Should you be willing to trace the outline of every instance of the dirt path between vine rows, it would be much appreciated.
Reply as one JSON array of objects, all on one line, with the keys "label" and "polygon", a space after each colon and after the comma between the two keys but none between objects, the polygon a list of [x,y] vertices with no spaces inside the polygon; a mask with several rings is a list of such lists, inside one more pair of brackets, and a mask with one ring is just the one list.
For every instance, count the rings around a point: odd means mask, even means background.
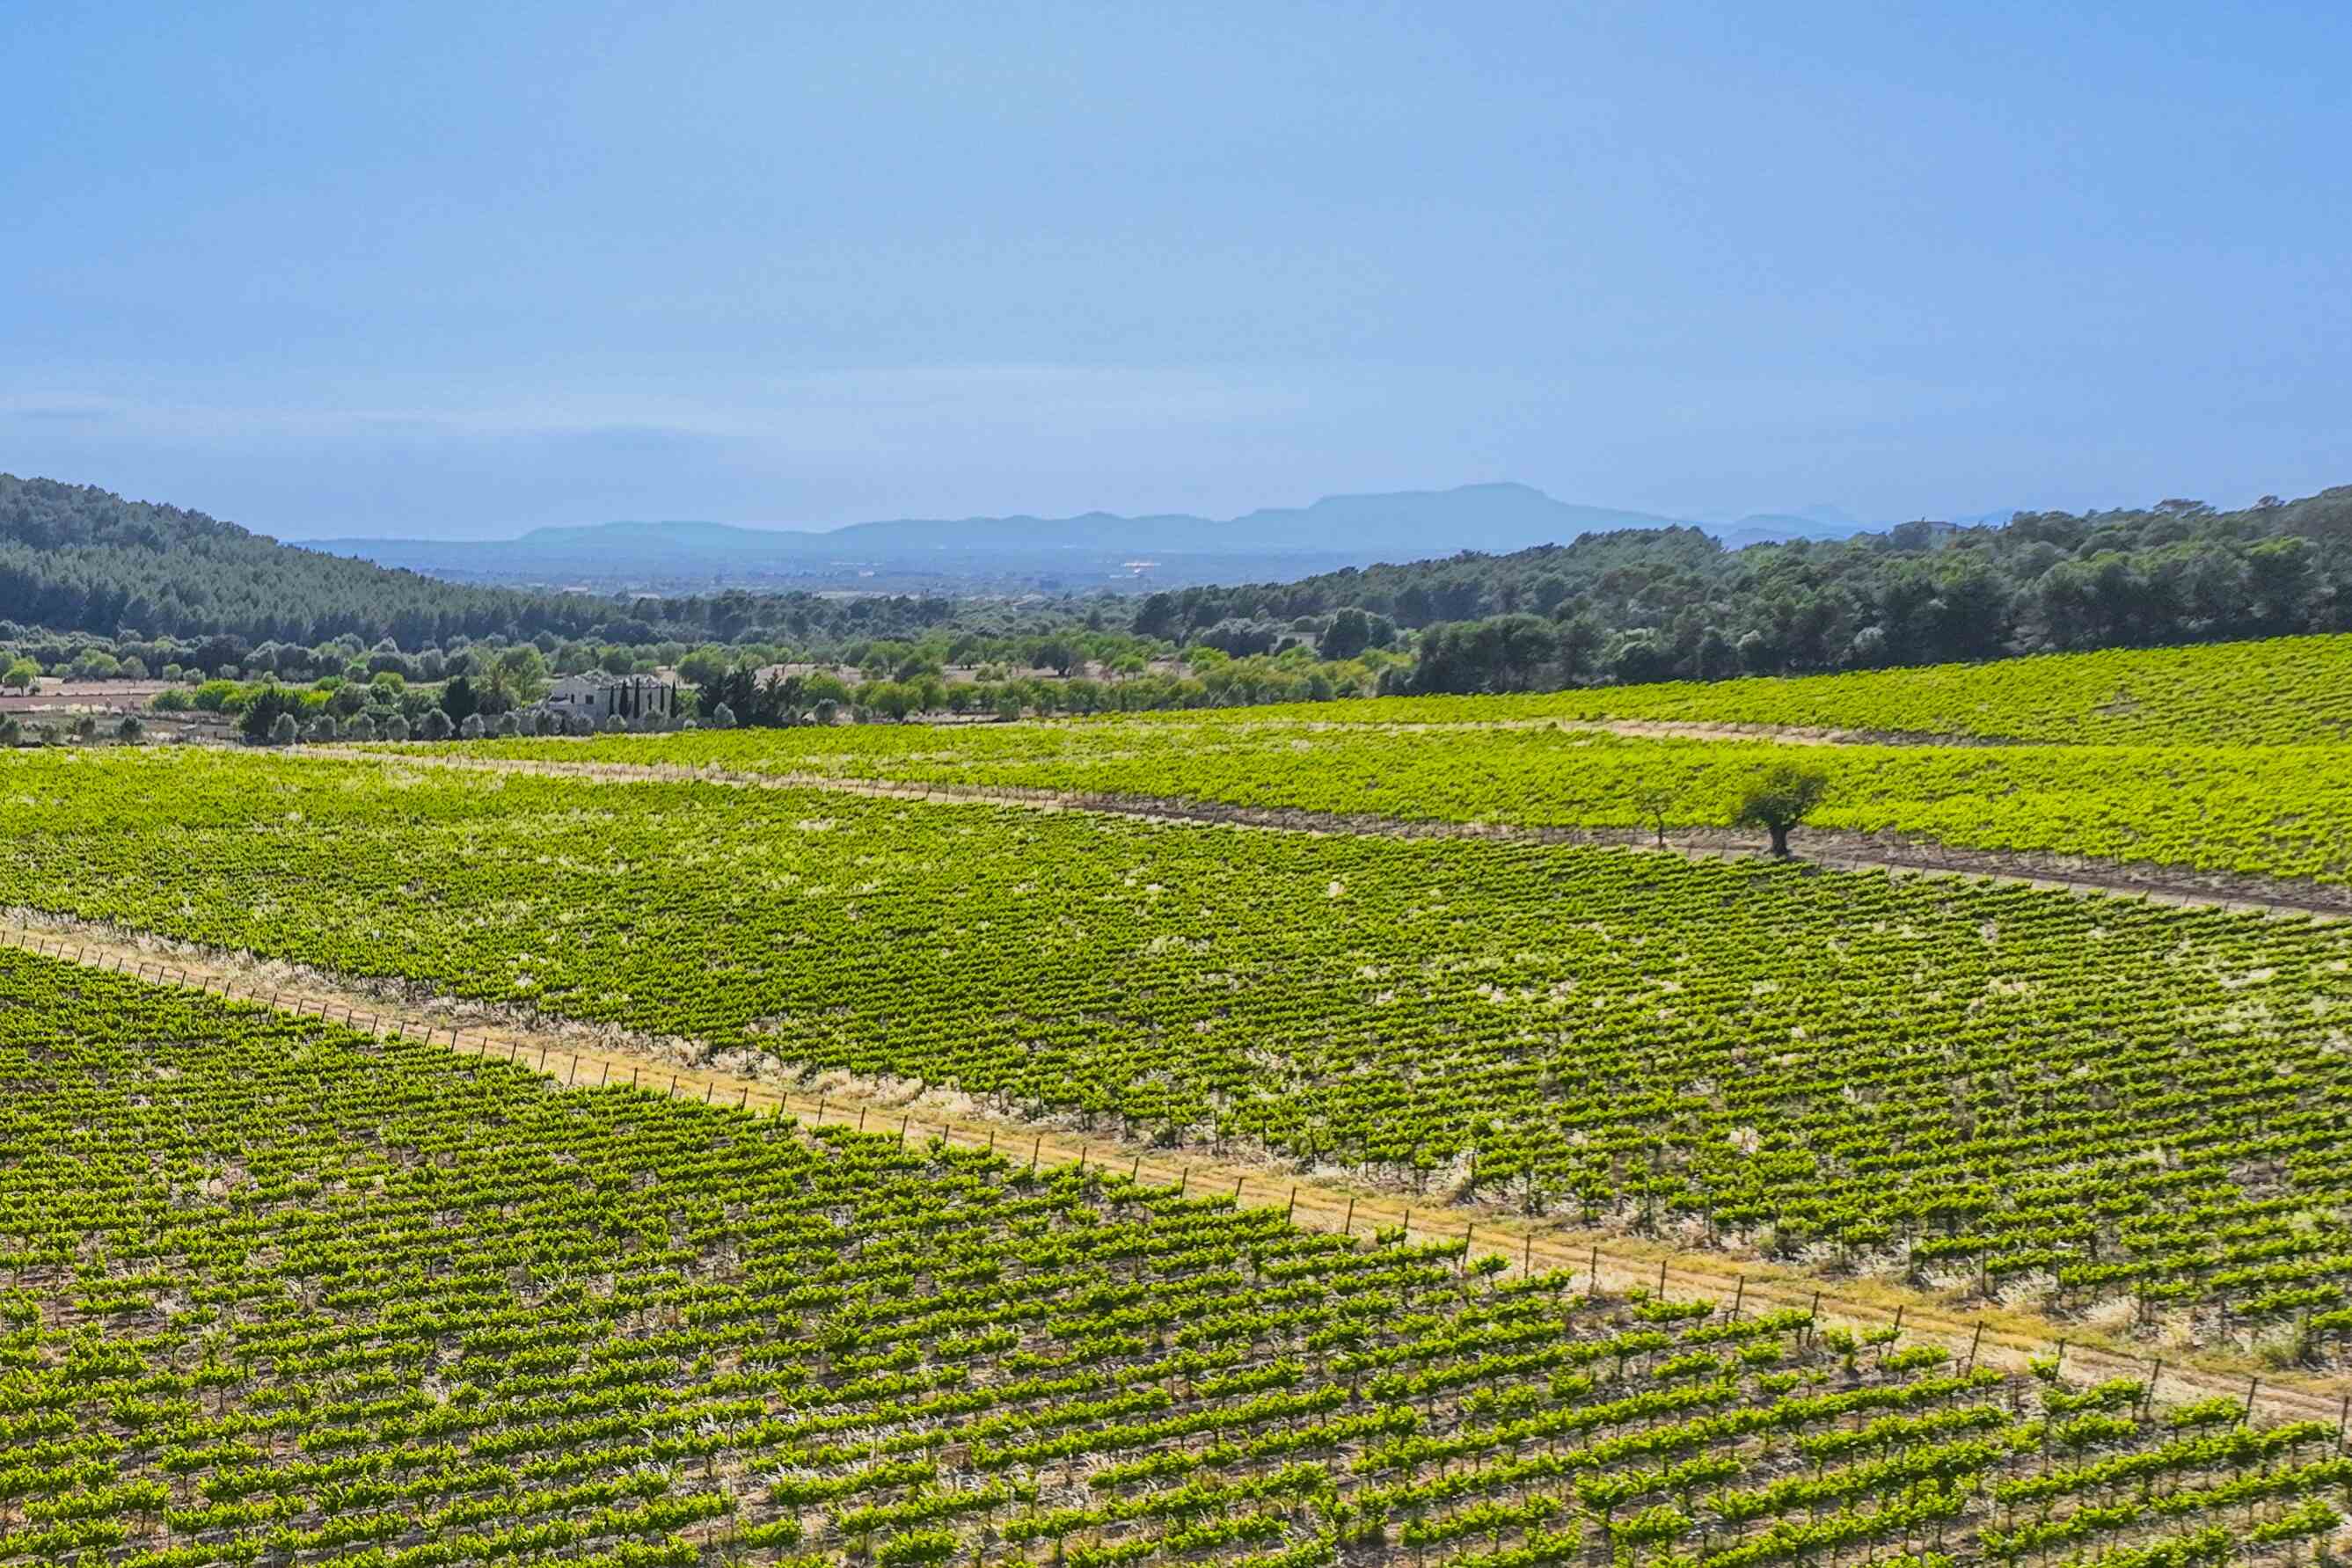
[{"label": "dirt path between vine rows", "polygon": [[[1611,846],[1702,859],[1744,860],[1766,857],[1753,835],[1719,829],[1670,829],[1662,846],[1650,831],[1445,822],[1287,808],[1259,808],[1190,800],[1013,787],[910,782],[809,773],[753,773],[703,765],[577,762],[319,747],[287,754],[404,766],[572,779],[598,783],[698,782],[740,789],[814,789],[871,798],[1087,813],[1136,819],[1318,834]],[[2352,917],[2352,887],[2338,889],[2258,877],[2221,875],[2150,862],[2104,861],[2051,853],[1975,850],[1886,835],[1808,828],[1795,834],[1802,862],[1832,870],[1975,878],[2078,894],[2125,894],[2165,904],[2336,918]]]},{"label": "dirt path between vine rows", "polygon": [[2032,1358],[2056,1355],[2072,1378],[2132,1377],[2167,1403],[2228,1396],[2275,1419],[2344,1422],[2352,1410],[2352,1380],[2256,1369],[2237,1353],[2169,1349],[2160,1356],[2110,1335],[2009,1308],[1970,1309],[1900,1284],[1818,1277],[1793,1268],[1688,1249],[1326,1179],[1307,1178],[1230,1154],[1148,1148],[1110,1135],[992,1117],[960,1100],[944,1113],[930,1101],[830,1089],[820,1092],[663,1058],[656,1045],[583,1025],[478,1022],[478,1004],[20,908],[0,930],[0,945],[362,1030],[440,1044],[461,1054],[509,1061],[582,1092],[625,1086],[801,1121],[986,1148],[1042,1166],[1081,1164],[1252,1206],[1282,1207],[1301,1227],[1365,1236],[1397,1229],[1417,1241],[1465,1239],[1475,1255],[1499,1254],[1514,1271],[1561,1271],[1614,1292],[1640,1287],[1751,1309],[1811,1308],[1825,1322],[1865,1328],[1896,1325],[1911,1337],[1944,1344],[1964,1362],[2019,1370]]}]

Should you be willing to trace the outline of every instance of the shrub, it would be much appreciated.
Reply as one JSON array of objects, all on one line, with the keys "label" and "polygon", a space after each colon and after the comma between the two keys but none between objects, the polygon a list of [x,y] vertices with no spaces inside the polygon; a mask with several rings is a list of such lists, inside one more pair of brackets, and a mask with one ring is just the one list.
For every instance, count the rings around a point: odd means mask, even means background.
[{"label": "shrub", "polygon": [[604,718],[594,725],[593,728],[597,731],[607,734],[624,734],[627,732],[627,722],[617,715],[607,715]]},{"label": "shrub", "polygon": [[271,726],[268,737],[271,745],[284,746],[294,743],[298,737],[299,728],[297,720],[291,712],[280,712]]},{"label": "shrub", "polygon": [[421,724],[421,736],[423,739],[431,742],[446,741],[451,738],[455,727],[447,715],[437,706],[425,712]]},{"label": "shrub", "polygon": [[150,706],[153,711],[173,713],[184,712],[191,709],[194,704],[189,692],[178,687],[172,687],[158,693],[151,699]]},{"label": "shrub", "polygon": [[404,716],[396,713],[388,716],[380,727],[380,737],[385,741],[404,742],[410,738],[410,727]]},{"label": "shrub", "polygon": [[486,732],[482,716],[477,712],[467,716],[457,726],[457,735],[459,738],[468,740],[480,739]]},{"label": "shrub", "polygon": [[736,726],[736,718],[731,707],[721,702],[714,707],[709,718],[709,727],[717,729],[730,729]]},{"label": "shrub", "polygon": [[322,712],[314,717],[303,730],[303,738],[308,742],[316,744],[333,742],[338,737],[337,720],[330,714]]},{"label": "shrub", "polygon": [[345,727],[344,735],[346,739],[357,742],[373,742],[376,737],[376,725],[365,713],[353,716]]},{"label": "shrub", "polygon": [[121,742],[135,744],[143,738],[145,725],[134,715],[125,715],[116,727],[116,738]]},{"label": "shrub", "polygon": [[308,710],[299,693],[273,683],[244,695],[238,727],[247,741],[279,744],[278,719],[292,718],[298,729]]}]

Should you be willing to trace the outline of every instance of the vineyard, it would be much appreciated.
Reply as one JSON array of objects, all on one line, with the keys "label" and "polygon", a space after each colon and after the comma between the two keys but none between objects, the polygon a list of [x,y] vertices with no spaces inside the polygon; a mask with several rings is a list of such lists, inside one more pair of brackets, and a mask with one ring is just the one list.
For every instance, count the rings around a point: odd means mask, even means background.
[{"label": "vineyard", "polygon": [[[665,737],[507,742],[457,748],[452,755],[579,763],[664,764],[751,775],[1055,791],[1378,817],[1395,821],[1625,831],[1722,829],[1746,783],[1790,751],[1775,742],[1641,738],[1549,727],[1453,727],[1433,731],[1276,721],[1245,711],[1176,721],[934,729],[919,727],[682,733]],[[1817,827],[1979,850],[2077,856],[2339,886],[2352,883],[2352,750],[2340,747],[2223,748],[2027,746],[1995,747],[1843,745],[1805,747],[1801,759],[1832,779],[1830,800],[1810,819]]]},{"label": "vineyard", "polygon": [[265,758],[114,753],[101,760],[15,759],[9,783],[18,810],[0,900],[677,1041],[698,1056],[799,1082],[950,1087],[999,1117],[1095,1128],[1164,1146],[1234,1147],[1416,1194],[1891,1279],[2143,1333],[2331,1364],[2352,1332],[2352,1166],[2341,1147],[2352,1092],[2344,1012],[2352,997],[2352,926],[1972,885],[1549,846],[1274,834],[699,784],[614,784]]},{"label": "vineyard", "polygon": [[2121,1568],[2296,1561],[2328,1545],[2352,1478],[2339,1422],[2252,1423],[2250,1400],[2158,1406],[2137,1379],[2071,1384],[2056,1357],[2008,1375],[1937,1344],[1636,1293],[1610,1298],[1454,1245],[1298,1232],[1276,1211],[942,1145],[827,1131],[618,1088],[568,1092],[523,1069],[0,951],[0,1562],[174,1568],[420,1568],[509,1562],[678,1568],[705,1563],[1060,1564],[1613,1563],[1656,1568],[2063,1562]]},{"label": "vineyard", "polygon": [[[1539,718],[1763,726],[1992,740],[2150,745],[2252,746],[2331,744],[2352,738],[2352,633],[2151,649],[2127,649],[1822,675],[1611,687],[1501,698],[1405,698],[1336,705],[1358,722],[1453,722]],[[1292,706],[1259,711],[1298,719],[1329,716],[1334,704]]]},{"label": "vineyard", "polygon": [[[982,727],[864,726],[499,742],[449,747],[452,756],[527,762],[662,765],[752,776],[1019,790],[1394,821],[1615,831],[1721,831],[1748,781],[1789,753],[1776,739],[1724,736],[1721,726],[1833,733],[1839,744],[1807,746],[1802,760],[1832,781],[1815,827],[1884,840],[2008,854],[2071,857],[2337,888],[2352,883],[2352,635],[2084,654],[1797,679],[1602,688],[1522,696],[1402,698]],[[1706,736],[1596,731],[1605,725],[1717,727]],[[1970,744],[1864,743],[1868,735],[1969,740]]]},{"label": "vineyard", "polygon": [[[1986,664],[1913,667],[1815,676],[1598,687],[1521,695],[1398,697],[1271,706],[1231,710],[1149,712],[1078,721],[1071,727],[1126,737],[1159,726],[1221,732],[1237,726],[1484,726],[1564,721],[1791,728],[1922,739],[2204,747],[2338,745],[2352,738],[2352,633],[2168,648],[2043,655]],[[891,729],[790,737],[812,751],[894,751]],[[1016,755],[1041,736],[1036,726],[998,736]],[[646,747],[616,737],[593,745],[616,758]]]}]

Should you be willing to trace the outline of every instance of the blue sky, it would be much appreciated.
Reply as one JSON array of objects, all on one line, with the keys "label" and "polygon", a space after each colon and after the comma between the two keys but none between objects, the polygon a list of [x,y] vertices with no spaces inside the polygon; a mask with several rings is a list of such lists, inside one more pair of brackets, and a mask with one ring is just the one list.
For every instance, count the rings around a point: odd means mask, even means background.
[{"label": "blue sky", "polygon": [[0,128],[0,465],[192,505],[290,538],[362,532],[478,538],[541,524],[661,517],[821,525],[887,516],[1181,509],[1223,515],[1328,494],[1517,478],[1568,499],[1707,517],[1829,501],[1872,518],[2197,496],[2226,503],[2352,480],[2352,112],[2342,87],[2352,8],[2336,5],[1191,5],[641,3],[107,5],[0,8],[10,77]]}]

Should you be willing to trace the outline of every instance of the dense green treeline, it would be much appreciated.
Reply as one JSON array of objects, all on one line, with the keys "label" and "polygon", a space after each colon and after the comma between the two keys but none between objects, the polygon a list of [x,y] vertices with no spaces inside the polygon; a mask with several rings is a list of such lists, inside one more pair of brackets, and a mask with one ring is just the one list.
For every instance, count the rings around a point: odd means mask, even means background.
[{"label": "dense green treeline", "polygon": [[[919,644],[931,662],[1113,666],[1175,656],[1195,675],[1202,659],[1302,653],[1328,664],[1393,653],[1378,674],[1383,690],[1403,694],[1512,692],[1982,661],[2042,652],[2189,643],[2352,629],[2352,486],[2226,513],[2184,500],[2133,511],[2021,513],[1997,528],[1916,523],[1837,543],[1766,544],[1731,552],[1696,528],[1620,531],[1497,557],[1477,554],[1339,572],[1292,583],[1195,588],[1143,597],[1010,601],[730,591],[691,598],[604,598],[457,585],[279,544],[195,512],[44,480],[0,476],[0,640],[52,667],[96,639],[154,669],[168,662],[213,674],[257,667],[298,679],[340,668],[359,647],[411,656],[481,643],[534,643],[561,669],[566,645],[592,648],[591,664],[656,647],[741,649],[755,668],[766,658],[865,661],[874,644]],[[332,664],[311,653],[333,642],[347,645]],[[1191,706],[1182,693],[1150,706]],[[26,646],[46,636],[51,657]]]},{"label": "dense green treeline", "polygon": [[1253,625],[1328,624],[1345,609],[1419,632],[1417,666],[1391,689],[1418,692],[1515,691],[1985,660],[2038,652],[2151,646],[2347,629],[2352,622],[2352,486],[2225,513],[2189,500],[2088,515],[2020,513],[2006,526],[1960,528],[1920,522],[1838,543],[1799,542],[1728,551],[1696,528],[1617,532],[1523,551],[1347,570],[1298,581],[1154,594],[1138,608],[1135,629],[1148,635],[1229,643]]}]

